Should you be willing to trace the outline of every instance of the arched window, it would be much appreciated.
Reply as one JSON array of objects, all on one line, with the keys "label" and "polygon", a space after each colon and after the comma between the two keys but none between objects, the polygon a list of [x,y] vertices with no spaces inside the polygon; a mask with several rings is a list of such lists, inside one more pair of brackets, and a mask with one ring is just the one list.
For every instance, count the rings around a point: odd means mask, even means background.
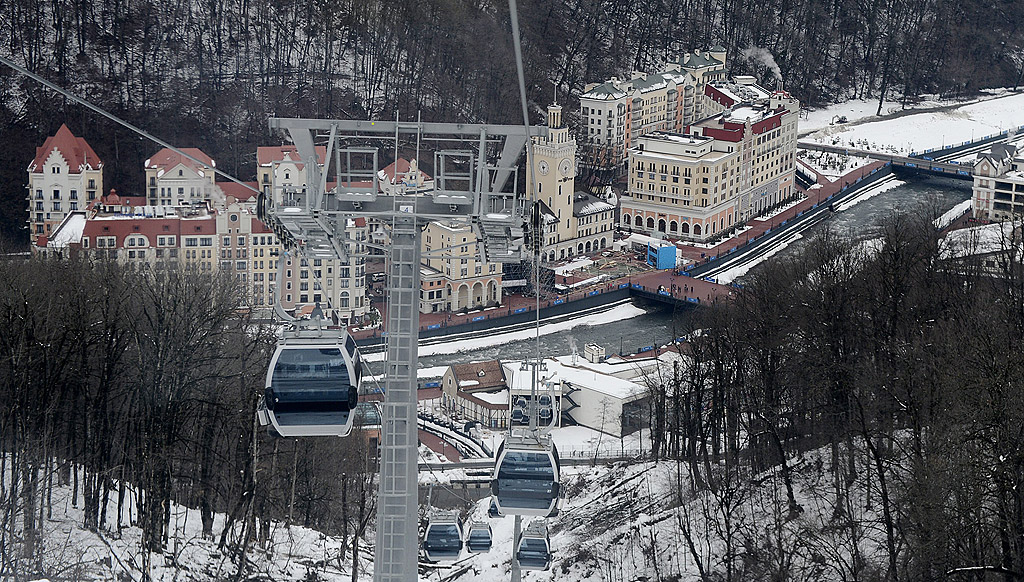
[{"label": "arched window", "polygon": [[694,236],[701,236],[701,225],[699,224],[694,224],[693,227],[693,232]]},{"label": "arched window", "polygon": [[662,232],[666,232],[666,221],[663,219],[659,219],[658,224],[658,231]]},{"label": "arched window", "polygon": [[675,233],[678,231],[678,223],[675,221],[671,221],[669,225],[669,228],[670,232]]},{"label": "arched window", "polygon": [[627,214],[624,214],[622,220],[623,224],[628,226],[632,224],[632,220],[631,215]]},{"label": "arched window", "polygon": [[586,253],[590,253],[592,249],[591,246],[591,242],[589,241],[588,240],[585,244],[585,251]]},{"label": "arched window", "polygon": [[636,227],[642,227],[643,225],[642,216],[638,215],[634,217],[636,218],[634,223]]},{"label": "arched window", "polygon": [[655,225],[653,217],[648,217],[647,222],[647,228],[653,230]]},{"label": "arched window", "polygon": [[684,222],[683,222],[680,229],[680,233],[685,235],[689,234],[690,228],[688,223]]}]

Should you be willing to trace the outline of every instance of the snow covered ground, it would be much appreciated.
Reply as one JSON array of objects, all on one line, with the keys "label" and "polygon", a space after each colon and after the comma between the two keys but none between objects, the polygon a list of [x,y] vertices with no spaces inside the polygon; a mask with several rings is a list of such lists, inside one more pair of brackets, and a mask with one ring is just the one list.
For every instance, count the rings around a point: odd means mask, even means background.
[{"label": "snow covered ground", "polygon": [[[894,115],[887,118],[875,118],[871,115],[864,115],[863,102],[843,104],[811,113],[809,119],[800,121],[800,131],[811,129],[815,130],[805,138],[822,143],[855,147],[903,154],[954,145],[1024,126],[1024,93],[1005,92],[988,99],[960,105],[943,105],[937,110]],[[822,124],[825,116],[843,114],[844,110],[849,117],[849,123],[832,125]]]},{"label": "snow covered ground", "polygon": [[[454,353],[509,343],[534,337],[538,332],[534,329],[522,330],[495,334],[476,338],[423,345],[419,345],[419,356],[425,356]],[[625,303],[603,311],[559,322],[546,324],[542,322],[539,333],[543,335],[575,328],[584,325],[598,325],[631,318],[643,315],[646,311],[629,303]],[[369,361],[382,361],[387,355],[383,352],[363,354],[363,359]]]},{"label": "snow covered ground", "polygon": [[[71,486],[55,486],[53,492],[53,517],[43,521],[41,540],[42,571],[52,579],[130,581],[142,580],[145,562],[141,546],[141,528],[127,525],[133,517],[127,512],[122,518],[123,528],[117,529],[117,492],[111,492],[105,529],[96,534],[83,528],[82,497],[78,498],[78,507],[72,506]],[[341,540],[307,528],[274,523],[271,527],[271,538],[264,548],[254,544],[247,557],[250,566],[248,579],[275,580],[283,582],[309,580],[310,571],[315,571],[322,582],[349,582],[351,557],[340,561]],[[216,540],[202,539],[200,516],[197,509],[174,504],[171,510],[171,536],[164,554],[150,553],[148,572],[153,581],[192,580],[215,581],[232,578],[238,569],[228,550],[220,551]],[[218,540],[225,523],[225,514],[215,514],[213,532]],[[360,562],[373,567],[368,556]],[[135,492],[129,489],[128,498],[132,499]]]}]

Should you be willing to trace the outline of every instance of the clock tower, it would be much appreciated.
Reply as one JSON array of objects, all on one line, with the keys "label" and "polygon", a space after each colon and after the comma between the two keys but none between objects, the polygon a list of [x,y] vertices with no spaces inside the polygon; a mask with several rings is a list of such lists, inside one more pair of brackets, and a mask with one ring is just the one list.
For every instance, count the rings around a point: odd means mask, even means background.
[{"label": "clock tower", "polygon": [[544,202],[558,221],[553,234],[549,231],[545,245],[553,245],[576,237],[576,226],[573,214],[573,200],[575,189],[576,165],[576,143],[562,121],[562,107],[555,104],[548,107],[548,131],[545,138],[534,138],[534,166],[536,170],[536,177],[528,175],[528,179],[533,179],[538,199]]}]

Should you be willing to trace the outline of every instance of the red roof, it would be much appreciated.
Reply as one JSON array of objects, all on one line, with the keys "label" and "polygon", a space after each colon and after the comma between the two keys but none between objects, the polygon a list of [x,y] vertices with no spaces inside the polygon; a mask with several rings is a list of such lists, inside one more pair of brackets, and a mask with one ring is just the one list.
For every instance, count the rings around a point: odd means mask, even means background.
[{"label": "red roof", "polygon": [[[383,169],[382,171],[393,185],[396,180],[396,168],[398,174],[405,175],[409,173],[411,165],[409,161],[403,158],[399,158],[394,162]],[[430,176],[421,170],[420,171],[424,181],[431,180]]]},{"label": "red roof", "polygon": [[[125,237],[137,234],[146,236],[152,246],[156,244],[155,236],[166,235],[188,236],[207,235],[212,236],[216,234],[216,220],[213,216],[194,219],[170,218],[146,218],[142,217],[132,218],[97,219],[87,220],[81,236],[90,237],[116,236],[116,248],[124,247]],[[185,246],[179,239],[178,246]]]},{"label": "red roof", "polygon": [[366,226],[366,219],[363,217],[355,217],[354,222],[355,226],[361,228]]},{"label": "red roof", "polygon": [[252,216],[250,230],[252,234],[271,234],[273,231],[270,229],[262,222],[256,218]]},{"label": "red roof", "polygon": [[36,246],[40,248],[44,248],[46,247],[48,242],[48,238],[44,235],[40,235],[39,237],[38,235],[36,242]]},{"label": "red roof", "polygon": [[144,206],[148,203],[146,197],[139,195],[133,196],[129,195],[123,196],[116,194],[116,190],[112,189],[109,194],[101,196],[100,202],[105,205],[138,206]]},{"label": "red roof", "polygon": [[221,188],[222,192],[227,196],[231,196],[240,201],[246,201],[256,196],[259,191],[258,186],[256,182],[245,182],[244,185],[229,181],[216,182],[216,185]]},{"label": "red roof", "polygon": [[[262,146],[257,148],[257,162],[259,166],[271,166],[273,162],[290,161],[301,162],[296,146],[292,145],[286,145],[284,146]],[[315,150],[319,164],[324,164],[326,157],[326,146],[315,146]],[[305,165],[299,162],[298,166],[300,169]]]},{"label": "red roof", "polygon": [[[163,148],[153,156],[147,160],[145,165],[146,169],[159,169],[168,170],[180,164],[184,165],[196,172],[204,168],[192,160],[183,156],[175,151],[168,148]],[[178,148],[182,151],[190,156],[203,162],[207,167],[211,168],[215,167],[215,163],[213,159],[198,148]]]},{"label": "red roof", "polygon": [[102,167],[102,162],[86,141],[82,138],[74,136],[66,125],[62,124],[55,135],[47,138],[42,147],[36,148],[36,155],[28,170],[34,173],[42,173],[44,164],[55,148],[68,164],[71,173],[81,173],[84,169],[94,170]]}]

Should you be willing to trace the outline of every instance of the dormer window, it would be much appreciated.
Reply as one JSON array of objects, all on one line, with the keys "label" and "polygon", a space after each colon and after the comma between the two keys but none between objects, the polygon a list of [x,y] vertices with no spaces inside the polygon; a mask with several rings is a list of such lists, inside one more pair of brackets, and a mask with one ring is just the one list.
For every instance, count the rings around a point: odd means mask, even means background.
[{"label": "dormer window", "polygon": [[60,174],[60,167],[58,166],[52,166],[51,171],[54,174]]}]

